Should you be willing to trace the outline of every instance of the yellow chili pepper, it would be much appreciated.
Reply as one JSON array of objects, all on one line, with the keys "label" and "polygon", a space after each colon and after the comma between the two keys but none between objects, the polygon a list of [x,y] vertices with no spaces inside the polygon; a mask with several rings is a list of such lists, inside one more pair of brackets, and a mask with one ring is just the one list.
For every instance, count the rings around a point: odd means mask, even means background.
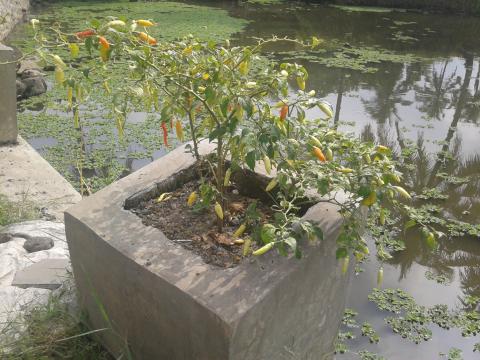
[{"label": "yellow chili pepper", "polygon": [[398,186],[392,186],[399,195],[406,199],[409,199],[410,201],[411,197],[410,194],[402,187]]},{"label": "yellow chili pepper", "polygon": [[377,198],[377,196],[376,191],[371,191],[369,195],[361,201],[361,204],[365,206],[371,206],[376,202]]},{"label": "yellow chili pepper", "polygon": [[273,242],[271,242],[267,244],[253,252],[252,254],[255,256],[263,255],[264,254],[273,248],[275,243]]},{"label": "yellow chili pepper", "polygon": [[235,237],[239,237],[243,234],[246,229],[246,226],[243,222],[243,225],[242,223],[234,233],[233,236]]},{"label": "yellow chili pepper", "polygon": [[333,151],[329,148],[327,148],[325,152],[325,156],[328,161],[332,161],[333,159]]},{"label": "yellow chili pepper", "polygon": [[214,209],[216,214],[219,219],[223,220],[224,216],[223,210],[221,205],[217,202],[215,203]]},{"label": "yellow chili pepper", "polygon": [[329,118],[333,117],[333,113],[331,109],[328,105],[324,103],[320,103],[318,106],[321,111]]},{"label": "yellow chili pepper", "polygon": [[271,174],[271,163],[270,159],[266,154],[263,158],[264,165],[266,173],[269,175]]},{"label": "yellow chili pepper", "polygon": [[250,238],[246,238],[244,244],[242,254],[243,256],[247,256],[248,252],[249,253],[252,241],[252,239]]},{"label": "yellow chili pepper", "polygon": [[272,190],[272,189],[276,187],[277,183],[277,180],[276,179],[272,179],[268,184],[265,190],[268,192]]},{"label": "yellow chili pepper", "polygon": [[136,23],[141,26],[146,27],[150,27],[155,25],[154,23],[148,20],[144,20],[142,19],[140,20],[136,20]]},{"label": "yellow chili pepper", "polygon": [[301,91],[305,90],[305,80],[303,78],[299,77],[297,77],[296,80],[298,86]]},{"label": "yellow chili pepper", "polygon": [[63,69],[59,66],[56,66],[55,69],[55,79],[58,84],[62,84],[65,80],[65,77]]},{"label": "yellow chili pepper", "polygon": [[226,170],[224,180],[224,186],[228,186],[230,182],[231,174],[231,168],[230,168]]},{"label": "yellow chili pepper", "polygon": [[239,68],[239,72],[243,75],[245,75],[247,74],[249,69],[249,65],[247,61],[242,61],[239,65],[238,70]]},{"label": "yellow chili pepper", "polygon": [[195,191],[191,193],[188,198],[187,203],[188,206],[193,206],[197,199],[197,194]]}]

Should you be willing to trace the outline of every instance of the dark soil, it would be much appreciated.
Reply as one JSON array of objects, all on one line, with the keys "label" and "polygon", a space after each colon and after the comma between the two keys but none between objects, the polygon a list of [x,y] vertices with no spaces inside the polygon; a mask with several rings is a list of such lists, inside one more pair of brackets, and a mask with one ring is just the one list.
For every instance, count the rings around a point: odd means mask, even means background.
[{"label": "dark soil", "polygon": [[[201,256],[205,263],[225,268],[237,266],[243,259],[243,244],[237,243],[248,236],[248,229],[238,240],[232,235],[245,220],[245,210],[255,199],[240,195],[233,185],[226,190],[226,199],[224,213],[224,227],[221,233],[217,232],[216,217],[213,208],[196,211],[187,205],[187,200],[192,191],[199,193],[200,180],[194,180],[188,182],[171,193],[171,198],[158,202],[158,197],[141,202],[130,210],[141,218],[144,224],[158,228],[171,240]],[[272,214],[271,208],[257,201],[257,210],[261,215],[260,224],[268,221]],[[254,240],[250,249],[255,250],[257,246]]]}]

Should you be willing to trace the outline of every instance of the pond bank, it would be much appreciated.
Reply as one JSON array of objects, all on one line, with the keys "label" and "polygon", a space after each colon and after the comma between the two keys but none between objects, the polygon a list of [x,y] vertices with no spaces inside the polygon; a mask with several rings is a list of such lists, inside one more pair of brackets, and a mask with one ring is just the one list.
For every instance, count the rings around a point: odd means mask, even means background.
[{"label": "pond bank", "polygon": [[480,1],[476,0],[336,0],[331,2],[338,5],[361,6],[369,6],[393,8],[414,9],[424,11],[444,13],[452,13],[450,12],[474,15],[480,15]]}]

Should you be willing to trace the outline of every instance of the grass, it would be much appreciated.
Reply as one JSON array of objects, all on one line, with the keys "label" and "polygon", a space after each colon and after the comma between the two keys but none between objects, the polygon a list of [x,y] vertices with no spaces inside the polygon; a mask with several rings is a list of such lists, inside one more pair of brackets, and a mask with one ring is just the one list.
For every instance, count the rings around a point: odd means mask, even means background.
[{"label": "grass", "polygon": [[89,331],[82,323],[76,313],[71,311],[60,295],[52,295],[47,303],[37,306],[25,315],[14,320],[15,329],[24,329],[18,334],[10,324],[0,327],[0,358],[6,360],[58,360],[62,359],[83,360],[108,360],[113,359],[110,354],[91,338],[92,334],[103,330]]},{"label": "grass", "polygon": [[5,195],[0,194],[0,226],[5,226],[7,225],[24,221],[33,220],[40,218],[41,213],[38,207],[32,202],[28,198],[28,194],[25,194],[21,200],[16,202],[11,201],[7,199]]}]

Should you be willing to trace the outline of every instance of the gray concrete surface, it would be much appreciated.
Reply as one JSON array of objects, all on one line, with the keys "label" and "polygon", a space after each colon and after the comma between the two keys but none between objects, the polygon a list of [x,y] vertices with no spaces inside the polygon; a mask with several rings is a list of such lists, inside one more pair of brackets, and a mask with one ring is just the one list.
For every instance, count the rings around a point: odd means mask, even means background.
[{"label": "gray concrete surface", "polygon": [[10,143],[16,143],[18,133],[16,113],[16,67],[14,51],[10,48],[0,44],[0,145]]},{"label": "gray concrete surface", "polygon": [[19,136],[17,145],[0,146],[0,194],[5,195],[10,201],[21,201],[26,199],[34,203],[40,207],[45,207],[48,213],[54,217],[57,221],[63,221],[63,212],[70,206],[81,200],[80,194],[74,189],[70,183],[66,180],[23,139]]},{"label": "gray concrete surface", "polygon": [[4,39],[18,22],[25,21],[27,18],[28,11],[30,4],[30,0],[0,0],[0,19],[2,20],[0,23],[0,41]]},{"label": "gray concrete surface", "polygon": [[26,268],[16,272],[15,276],[11,285],[25,289],[30,288],[40,288],[52,290],[59,288],[68,277],[69,259],[45,259],[31,265]]},{"label": "gray concrete surface", "polygon": [[[233,360],[328,359],[333,358],[333,344],[343,314],[348,277],[343,275],[335,258],[336,240],[342,219],[334,206],[323,203],[312,207],[305,216],[318,221],[325,234],[325,241],[304,244],[304,256],[302,260],[280,257],[275,251],[230,269],[220,269],[204,263],[200,257],[167,239],[160,230],[142,225],[141,219],[122,208],[126,199],[149,188],[155,189],[157,183],[191,166],[195,160],[179,148],[132,174],[110,185],[68,209],[65,215],[66,234],[81,307],[87,311],[90,325],[93,329],[111,327],[110,331],[99,334],[100,341],[115,355],[122,353],[127,342],[135,359],[159,359]],[[204,154],[212,147],[205,145],[200,149]]]}]

